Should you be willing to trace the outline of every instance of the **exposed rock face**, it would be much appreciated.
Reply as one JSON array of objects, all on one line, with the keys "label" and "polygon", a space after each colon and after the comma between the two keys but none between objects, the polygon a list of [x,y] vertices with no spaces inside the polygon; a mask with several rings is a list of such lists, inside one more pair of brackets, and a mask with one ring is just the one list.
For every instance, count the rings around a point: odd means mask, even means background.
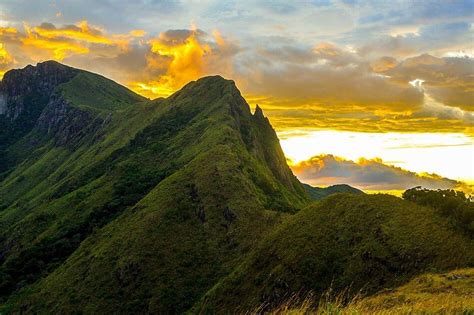
[{"label": "exposed rock face", "polygon": [[6,113],[6,107],[7,103],[6,98],[5,96],[0,94],[0,115],[5,115]]},{"label": "exposed rock face", "polygon": [[[35,67],[30,65],[22,69],[8,71],[0,83],[0,155],[5,156],[2,152],[12,144],[32,130],[46,105],[49,103],[56,90],[57,86],[70,80],[80,71],[63,65],[53,61],[48,62],[40,63]],[[0,158],[0,162],[4,165],[7,163]]]},{"label": "exposed rock face", "polygon": [[12,70],[6,73],[0,85],[0,114],[5,116],[12,121],[18,119],[21,114],[35,113],[40,114],[41,110],[47,103],[49,98],[57,86],[70,80],[78,73],[78,70],[65,66],[53,61],[40,63],[35,67],[30,65],[22,69]]},{"label": "exposed rock face", "polygon": [[67,146],[71,148],[75,147],[74,142],[76,142],[86,135],[91,135],[97,132],[105,122],[101,117],[93,117],[89,112],[81,110],[76,107],[72,106],[64,99],[58,95],[53,95],[49,102],[41,114],[35,126],[35,130],[36,130],[43,134],[51,136],[54,138],[55,145],[62,146]]}]

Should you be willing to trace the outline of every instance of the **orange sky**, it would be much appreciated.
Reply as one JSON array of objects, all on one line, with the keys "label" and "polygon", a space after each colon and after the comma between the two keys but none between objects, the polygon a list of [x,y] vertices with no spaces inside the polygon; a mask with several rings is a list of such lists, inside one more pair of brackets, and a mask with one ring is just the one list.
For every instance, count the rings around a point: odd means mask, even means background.
[{"label": "orange sky", "polygon": [[[432,134],[437,141],[429,146],[438,146],[438,156],[456,160],[455,154],[464,154],[450,171],[440,161],[427,164],[427,170],[457,179],[474,180],[472,165],[474,127],[474,65],[472,41],[472,25],[469,16],[452,16],[441,11],[426,13],[424,7],[414,6],[412,15],[426,16],[424,26],[416,20],[392,21],[388,14],[383,26],[370,6],[330,1],[328,5],[291,9],[286,7],[283,11],[261,11],[267,8],[255,7],[255,12],[266,12],[258,25],[249,17],[246,28],[235,20],[211,21],[199,15],[191,18],[184,24],[181,13],[176,13],[176,21],[164,19],[169,27],[164,29],[157,23],[130,23],[129,30],[101,24],[116,21],[111,17],[103,16],[102,20],[94,16],[71,20],[73,12],[57,4],[49,8],[52,14],[40,24],[28,6],[18,11],[1,4],[4,14],[0,14],[0,77],[7,70],[50,59],[105,75],[150,98],[166,97],[190,81],[206,75],[220,74],[235,81],[252,107],[259,103],[285,143],[290,138],[301,139],[309,145],[299,147],[283,146],[289,157],[337,153],[345,158],[375,157],[367,154],[340,151],[337,144],[331,147],[343,132],[349,133],[359,148],[384,147],[379,143],[361,135],[410,134],[407,138],[418,144]],[[322,32],[314,31],[301,21],[312,21],[311,15],[323,18],[324,14],[334,14],[332,18],[346,27],[334,25]],[[399,165],[417,172],[421,171],[415,160],[421,158],[413,152],[411,161],[407,154]],[[318,150],[318,142],[311,142],[320,131],[331,131],[325,137],[324,151]],[[456,151],[453,142],[457,136],[465,137],[464,151]],[[389,164],[393,151],[379,149],[377,155]],[[409,9],[394,6],[391,10],[400,10],[402,15]],[[228,8],[212,7],[217,12],[227,12]],[[237,7],[229,11],[248,15]],[[315,20],[314,29],[325,27]],[[380,7],[378,12],[389,12],[389,8]],[[344,24],[347,19],[353,19],[353,24]],[[449,133],[454,137],[435,136]],[[287,24],[271,23],[285,20]],[[201,6],[195,12],[204,12]]]}]

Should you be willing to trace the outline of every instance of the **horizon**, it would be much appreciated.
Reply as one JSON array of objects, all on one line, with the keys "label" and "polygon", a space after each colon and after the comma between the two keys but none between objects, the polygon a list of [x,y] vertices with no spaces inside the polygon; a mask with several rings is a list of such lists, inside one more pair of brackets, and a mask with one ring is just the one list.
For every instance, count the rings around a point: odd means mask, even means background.
[{"label": "horizon", "polygon": [[[39,1],[34,4],[8,1],[0,5],[0,77],[8,70],[48,59],[103,75],[146,97],[167,97],[189,82],[208,75],[219,75],[234,80],[252,109],[258,104],[269,118],[281,141],[282,147],[296,175],[303,181],[320,186],[347,183],[366,190],[404,190],[420,182],[432,188],[461,188],[469,193],[474,183],[474,150],[472,73],[474,68],[472,40],[473,2],[463,1],[448,3],[434,1],[420,5],[402,1],[391,4],[339,1],[302,2],[295,5],[274,1],[275,12],[261,4],[230,4],[222,7],[211,1],[201,5],[188,1],[166,6],[164,2],[128,4],[116,2],[117,8],[129,7],[131,14],[126,27],[115,23],[116,19],[108,17],[100,3],[92,13],[80,10],[87,4]],[[215,17],[224,13],[235,13],[252,26],[252,31],[246,32],[236,27],[242,23],[240,19]],[[332,23],[328,27],[319,21],[307,21],[309,13],[319,16],[331,13]],[[255,12],[266,12],[265,19],[255,22]],[[175,18],[169,21],[159,9],[171,13]],[[196,8],[191,17],[182,10]],[[274,26],[278,21],[287,21],[286,25]],[[132,19],[140,13],[147,19]],[[253,14],[242,9],[246,6],[251,7]],[[203,12],[212,12],[214,17],[208,18]],[[45,13],[39,17],[35,12],[40,9]]]}]

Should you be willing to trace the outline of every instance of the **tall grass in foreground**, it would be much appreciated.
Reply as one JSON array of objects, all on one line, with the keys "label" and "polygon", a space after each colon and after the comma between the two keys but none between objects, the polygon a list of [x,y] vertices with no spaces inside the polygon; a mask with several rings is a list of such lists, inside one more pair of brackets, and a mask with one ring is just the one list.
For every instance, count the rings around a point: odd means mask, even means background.
[{"label": "tall grass in foreground", "polygon": [[414,279],[405,285],[396,289],[383,292],[373,296],[365,297],[360,292],[354,296],[348,295],[349,290],[337,293],[330,289],[319,298],[310,294],[303,298],[296,295],[287,300],[275,308],[271,308],[267,305],[262,305],[249,314],[272,314],[276,315],[291,314],[343,315],[372,314],[378,315],[403,314],[474,314],[474,268],[456,270],[446,274],[425,274]]}]

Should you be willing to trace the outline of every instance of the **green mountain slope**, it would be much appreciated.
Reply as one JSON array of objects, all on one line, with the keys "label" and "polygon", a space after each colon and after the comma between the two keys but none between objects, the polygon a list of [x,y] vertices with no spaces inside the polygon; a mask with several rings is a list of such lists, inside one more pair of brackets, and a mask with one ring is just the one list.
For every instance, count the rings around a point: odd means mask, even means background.
[{"label": "green mountain slope", "polygon": [[[0,193],[5,196],[4,209],[0,214],[0,223],[4,228],[0,239],[2,247],[1,292],[6,296],[42,278],[46,278],[18,293],[23,297],[17,305],[32,312],[51,310],[63,313],[76,307],[96,312],[135,311],[179,312],[187,309],[222,276],[228,274],[239,259],[256,241],[286,213],[293,213],[307,203],[306,193],[287,166],[275,133],[261,112],[252,115],[248,106],[233,83],[218,77],[209,77],[191,83],[169,98],[122,109],[121,104],[98,129],[83,127],[81,137],[71,145],[50,141],[14,170],[2,183]],[[106,294],[96,301],[85,297]]]},{"label": "green mountain slope", "polygon": [[110,120],[112,114],[118,110],[122,110],[146,99],[130,91],[124,87],[110,80],[98,75],[66,66],[53,61],[39,63],[36,67],[28,66],[22,69],[8,71],[0,83],[0,179],[5,178],[12,169],[26,158],[31,157],[31,153],[52,140],[56,145],[76,148],[80,146],[77,142],[81,141],[86,135],[91,136]]},{"label": "green mountain slope", "polygon": [[101,76],[52,62],[46,62],[7,73],[0,85],[0,286],[0,313],[48,314],[52,313],[119,314],[231,313],[236,310],[249,311],[262,304],[277,305],[296,292],[314,291],[317,295],[332,285],[336,291],[351,286],[354,292],[363,287],[369,295],[385,288],[397,286],[426,271],[440,271],[473,266],[474,244],[470,236],[471,206],[466,198],[445,199],[443,191],[427,199],[421,190],[406,201],[392,196],[363,194],[350,186],[341,185],[320,189],[302,185],[290,171],[275,132],[258,106],[253,114],[233,82],[218,76],[206,77],[190,83],[168,98],[150,101]]},{"label": "green mountain slope", "polygon": [[432,208],[422,207],[389,195],[360,195],[338,194],[327,198],[301,211],[279,227],[259,245],[255,251],[229,276],[224,279],[217,285],[195,306],[195,310],[206,313],[221,309],[243,311],[255,308],[263,303],[269,306],[277,305],[297,292],[301,294],[308,292],[319,294],[331,288],[336,292],[349,288],[355,293],[362,289],[367,293],[372,293],[401,284],[415,275],[428,270],[447,270],[474,264],[474,241],[460,234]]},{"label": "green mountain slope", "polygon": [[363,194],[363,191],[360,190],[349,185],[343,184],[334,185],[327,187],[322,188],[320,187],[314,187],[307,184],[303,184],[304,187],[307,192],[311,198],[311,199],[315,200],[319,200],[336,193],[344,193],[359,194]]}]

